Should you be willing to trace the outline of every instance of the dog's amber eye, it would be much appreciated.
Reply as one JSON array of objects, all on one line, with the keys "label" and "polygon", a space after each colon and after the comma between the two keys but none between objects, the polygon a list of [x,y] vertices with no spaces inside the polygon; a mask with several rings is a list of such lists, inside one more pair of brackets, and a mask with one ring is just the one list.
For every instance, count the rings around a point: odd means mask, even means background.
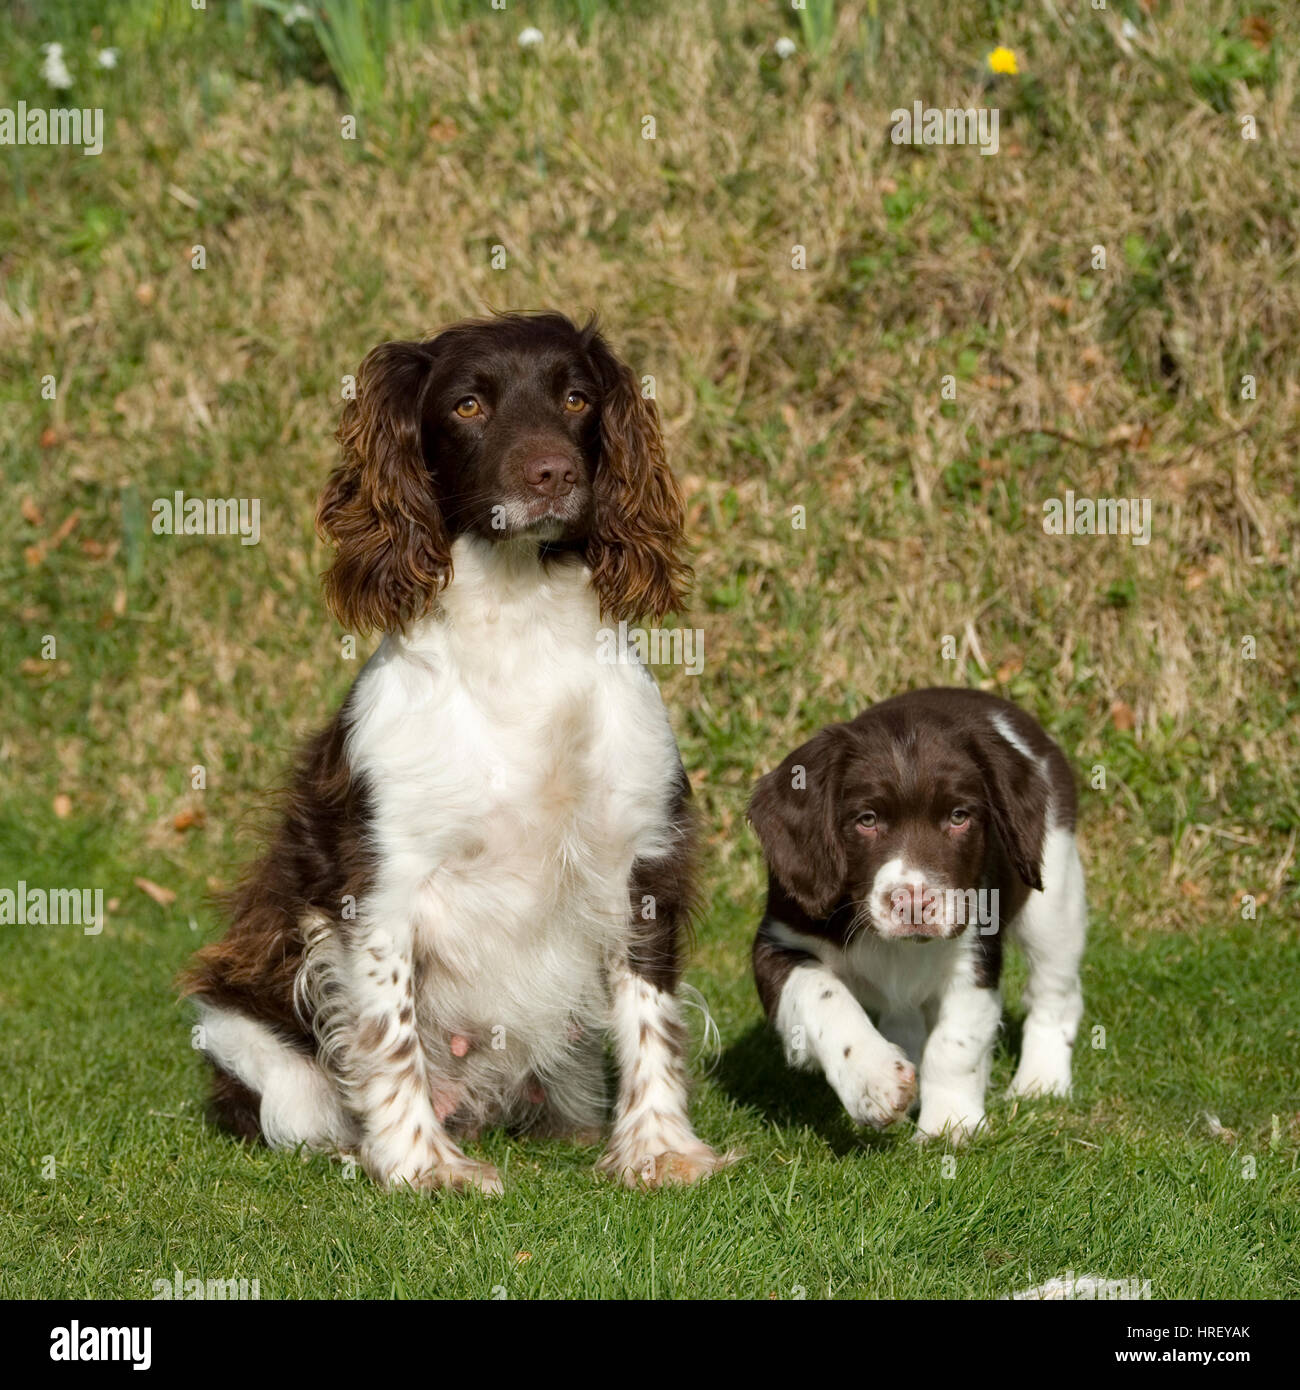
[{"label": "dog's amber eye", "polygon": [[472,418],[482,413],[480,404],[474,397],[470,396],[464,398],[455,405],[455,413],[462,418]]},{"label": "dog's amber eye", "polygon": [[859,829],[868,830],[877,828],[877,817],[875,812],[871,811],[863,812],[857,819],[856,824]]},{"label": "dog's amber eye", "polygon": [[566,410],[572,413],[580,413],[587,408],[588,402],[585,396],[576,391],[572,391],[567,394],[564,402]]},{"label": "dog's amber eye", "polygon": [[966,810],[962,808],[956,808],[950,813],[949,822],[953,827],[959,827],[967,823],[970,817],[970,813]]}]

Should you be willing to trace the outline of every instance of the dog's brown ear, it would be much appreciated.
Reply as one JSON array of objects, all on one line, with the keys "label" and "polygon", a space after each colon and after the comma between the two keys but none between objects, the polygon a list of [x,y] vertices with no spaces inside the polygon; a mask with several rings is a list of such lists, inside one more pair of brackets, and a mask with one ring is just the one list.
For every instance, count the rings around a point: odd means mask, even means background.
[{"label": "dog's brown ear", "polygon": [[600,412],[601,455],[594,482],[596,521],[586,554],[603,613],[613,618],[630,620],[645,615],[657,620],[684,607],[692,572],[682,555],[685,515],[682,494],[667,464],[655,400],[644,396],[631,369],[614,356],[592,323],[585,330],[588,350],[602,385]]},{"label": "dog's brown ear", "polygon": [[748,814],[758,836],[771,873],[810,917],[819,920],[827,917],[843,895],[848,864],[838,814],[846,741],[842,726],[830,726],[787,756],[780,766],[759,780],[752,795]]},{"label": "dog's brown ear", "polygon": [[351,631],[399,630],[426,611],[451,574],[450,548],[422,447],[422,418],[425,394],[434,361],[430,343],[388,342],[369,352],[358,372],[355,399],[346,405],[337,434],[343,456],[325,485],[317,510],[317,531],[337,546],[337,554],[323,581],[327,604],[343,626]]},{"label": "dog's brown ear", "polygon": [[1041,866],[1046,832],[1046,821],[1049,787],[1044,773],[1037,761],[1021,753],[995,732],[981,730],[971,735],[969,749],[983,779],[989,814],[1015,871],[1024,883],[1037,891],[1043,889]]}]

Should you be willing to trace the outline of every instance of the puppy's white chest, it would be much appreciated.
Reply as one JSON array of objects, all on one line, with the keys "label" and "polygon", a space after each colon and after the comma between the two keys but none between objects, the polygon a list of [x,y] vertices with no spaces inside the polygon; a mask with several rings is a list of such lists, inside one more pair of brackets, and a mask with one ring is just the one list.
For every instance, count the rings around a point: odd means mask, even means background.
[{"label": "puppy's white chest", "polygon": [[922,1008],[937,998],[947,986],[964,947],[963,941],[885,942],[869,935],[855,941],[843,955],[841,966],[843,977],[860,1001],[871,1011],[887,1013]]}]

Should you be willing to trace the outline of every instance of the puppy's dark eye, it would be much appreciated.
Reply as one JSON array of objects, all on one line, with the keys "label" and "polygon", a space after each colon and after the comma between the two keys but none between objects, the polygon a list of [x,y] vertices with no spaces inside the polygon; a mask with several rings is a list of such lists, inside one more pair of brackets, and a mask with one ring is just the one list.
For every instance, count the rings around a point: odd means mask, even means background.
[{"label": "puppy's dark eye", "polygon": [[474,418],[482,413],[482,409],[477,399],[471,396],[467,396],[458,402],[455,407],[455,413],[462,418]]},{"label": "puppy's dark eye", "polygon": [[577,414],[586,410],[589,404],[588,400],[581,392],[571,391],[566,396],[564,404],[567,411]]},{"label": "puppy's dark eye", "polygon": [[873,811],[867,811],[860,814],[855,823],[857,827],[862,830],[873,830],[877,828],[878,824],[877,814]]},{"label": "puppy's dark eye", "polygon": [[970,812],[963,808],[956,808],[950,813],[949,820],[949,824],[954,827],[959,827],[964,825],[970,820]]}]

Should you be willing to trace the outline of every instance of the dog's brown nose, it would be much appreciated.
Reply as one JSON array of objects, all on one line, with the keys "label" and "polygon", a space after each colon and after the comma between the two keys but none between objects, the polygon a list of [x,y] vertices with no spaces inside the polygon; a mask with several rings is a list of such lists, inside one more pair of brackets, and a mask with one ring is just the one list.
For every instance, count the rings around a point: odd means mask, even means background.
[{"label": "dog's brown nose", "polygon": [[561,497],[570,492],[577,482],[576,467],[572,460],[562,455],[552,454],[531,458],[524,465],[523,472],[526,483],[545,497]]}]

